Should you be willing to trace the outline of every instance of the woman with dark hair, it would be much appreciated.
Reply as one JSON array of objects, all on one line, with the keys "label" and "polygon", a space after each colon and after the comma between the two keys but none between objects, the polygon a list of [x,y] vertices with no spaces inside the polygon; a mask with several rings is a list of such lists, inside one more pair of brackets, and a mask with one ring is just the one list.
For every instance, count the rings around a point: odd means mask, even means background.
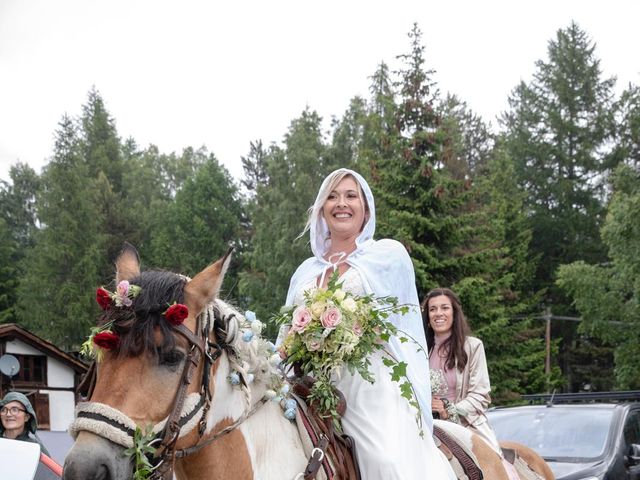
[{"label": "woman with dark hair", "polygon": [[469,428],[486,440],[501,455],[500,446],[493,430],[489,424],[485,412],[491,402],[490,392],[491,388],[484,349],[482,341],[470,335],[470,329],[466,320],[460,301],[454,292],[446,288],[437,288],[428,293],[422,303],[423,318],[425,326],[430,368],[435,372],[440,371],[443,385],[432,399],[432,412],[441,419],[453,421]]}]

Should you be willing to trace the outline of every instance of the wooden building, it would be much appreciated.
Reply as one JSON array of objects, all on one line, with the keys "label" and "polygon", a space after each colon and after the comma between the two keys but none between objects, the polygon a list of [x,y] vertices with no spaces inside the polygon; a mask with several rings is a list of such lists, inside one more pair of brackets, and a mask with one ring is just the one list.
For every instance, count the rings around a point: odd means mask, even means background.
[{"label": "wooden building", "polygon": [[20,367],[17,373],[11,377],[1,374],[0,389],[1,399],[10,389],[26,394],[35,409],[40,430],[65,431],[73,420],[77,398],[75,391],[83,375],[88,369],[88,365],[72,355],[61,350],[51,343],[15,324],[0,324],[0,357],[8,353],[17,359]]}]

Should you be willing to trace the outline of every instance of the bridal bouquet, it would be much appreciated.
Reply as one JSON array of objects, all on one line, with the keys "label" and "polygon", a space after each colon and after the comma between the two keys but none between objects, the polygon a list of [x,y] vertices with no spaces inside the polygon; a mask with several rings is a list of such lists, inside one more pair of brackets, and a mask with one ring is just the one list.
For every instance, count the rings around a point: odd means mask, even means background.
[{"label": "bridal bouquet", "polygon": [[277,323],[292,326],[280,349],[286,354],[285,363],[299,368],[303,375],[309,375],[315,379],[309,398],[321,415],[338,418],[337,409],[338,398],[332,384],[344,366],[352,373],[356,372],[372,384],[376,380],[369,370],[370,365],[369,356],[380,349],[384,352],[383,362],[390,370],[391,378],[398,383],[402,395],[421,413],[406,371],[407,363],[397,361],[383,349],[391,336],[398,335],[402,341],[408,341],[387,318],[394,313],[406,314],[409,306],[399,305],[396,297],[356,296],[342,289],[335,272],[326,289],[320,288],[305,292],[304,303],[298,306],[284,307],[276,318]]}]

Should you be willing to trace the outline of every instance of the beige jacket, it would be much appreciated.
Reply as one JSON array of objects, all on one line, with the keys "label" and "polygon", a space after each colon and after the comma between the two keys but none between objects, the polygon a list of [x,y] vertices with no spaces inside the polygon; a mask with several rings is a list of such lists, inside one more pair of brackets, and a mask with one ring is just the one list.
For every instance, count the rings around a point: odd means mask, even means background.
[{"label": "beige jacket", "polygon": [[494,432],[488,422],[485,412],[491,403],[490,390],[491,390],[486,358],[482,341],[474,337],[467,337],[464,347],[468,357],[467,363],[462,373],[456,367],[456,393],[455,406],[463,425],[473,430],[489,443],[496,451],[500,452],[499,444]]}]

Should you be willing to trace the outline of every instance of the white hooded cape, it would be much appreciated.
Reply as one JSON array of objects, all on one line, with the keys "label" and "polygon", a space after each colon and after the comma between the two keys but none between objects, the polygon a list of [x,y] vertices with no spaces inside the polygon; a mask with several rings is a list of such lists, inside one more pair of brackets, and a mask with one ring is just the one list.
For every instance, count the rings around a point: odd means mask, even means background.
[{"label": "white hooded cape", "polygon": [[[431,393],[426,343],[415,283],[415,276],[412,262],[402,243],[390,239],[374,240],[375,222],[375,212],[374,199],[370,188],[362,176],[356,172],[346,169],[339,169],[352,175],[361,186],[368,203],[370,216],[356,242],[356,250],[349,255],[345,261],[358,272],[364,281],[365,291],[378,297],[393,296],[398,298],[399,304],[410,306],[409,312],[404,315],[397,314],[388,317],[397,328],[415,340],[402,343],[396,337],[390,338],[389,349],[396,359],[408,363],[407,372],[422,411],[423,427],[431,433],[433,428],[431,409]],[[321,199],[317,198],[313,208],[316,220],[310,226],[310,240],[313,256],[302,263],[291,278],[286,304],[291,305],[297,292],[303,288],[329,268],[332,264],[323,258],[328,249],[330,243],[327,239],[329,231],[321,212]],[[320,191],[329,180],[327,176]]]}]

